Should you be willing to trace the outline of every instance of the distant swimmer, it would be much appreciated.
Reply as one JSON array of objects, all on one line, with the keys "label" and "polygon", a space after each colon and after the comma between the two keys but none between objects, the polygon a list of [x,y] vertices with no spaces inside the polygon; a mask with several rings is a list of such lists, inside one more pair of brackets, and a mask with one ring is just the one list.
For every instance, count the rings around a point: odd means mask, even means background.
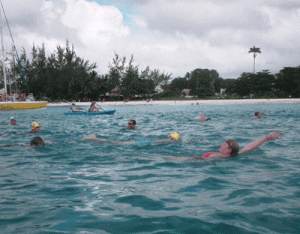
[{"label": "distant swimmer", "polygon": [[162,143],[167,142],[165,143],[171,142],[180,141],[179,136],[180,135],[176,132],[172,132],[167,139],[160,140],[154,141],[156,142],[146,141],[137,141],[123,142],[115,141],[104,139],[98,138],[95,136],[87,137],[82,140],[87,140],[104,141],[108,141],[113,143],[124,144],[122,145],[129,144],[145,144],[158,143]]},{"label": "distant swimmer", "polygon": [[85,112],[85,110],[83,108],[77,107],[75,102],[73,102],[71,108],[69,108],[73,111],[71,112]]},{"label": "distant swimmer", "polygon": [[127,127],[125,128],[128,129],[135,129],[136,125],[136,121],[134,120],[130,120],[128,123]]},{"label": "distant swimmer", "polygon": [[16,125],[17,123],[17,119],[15,117],[11,117],[11,121],[10,125]]},{"label": "distant swimmer", "polygon": [[254,118],[261,118],[262,115],[268,115],[265,113],[255,112],[255,116],[251,117]]},{"label": "distant swimmer", "polygon": [[212,120],[210,118],[206,118],[202,112],[201,115],[200,119],[197,120],[201,121],[205,121]]}]

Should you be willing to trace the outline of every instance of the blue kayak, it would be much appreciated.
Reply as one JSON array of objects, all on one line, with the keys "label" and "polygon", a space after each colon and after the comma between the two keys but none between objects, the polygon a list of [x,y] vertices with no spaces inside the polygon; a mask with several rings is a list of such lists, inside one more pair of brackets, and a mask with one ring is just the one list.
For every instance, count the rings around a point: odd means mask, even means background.
[{"label": "blue kayak", "polygon": [[114,114],[116,110],[106,110],[106,111],[90,112],[65,112],[64,115],[102,115],[106,114],[108,115],[112,115]]}]

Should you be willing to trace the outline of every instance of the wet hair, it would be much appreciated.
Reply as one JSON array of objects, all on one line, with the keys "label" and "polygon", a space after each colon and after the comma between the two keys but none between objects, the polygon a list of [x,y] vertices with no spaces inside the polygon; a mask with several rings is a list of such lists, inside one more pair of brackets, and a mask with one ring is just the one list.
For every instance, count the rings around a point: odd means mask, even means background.
[{"label": "wet hair", "polygon": [[239,151],[239,147],[238,143],[234,140],[233,139],[229,139],[225,141],[229,146],[232,150],[230,154],[232,156],[233,156],[237,155]]},{"label": "wet hair", "polygon": [[131,120],[128,122],[132,122],[135,126],[136,125],[136,121],[135,120]]},{"label": "wet hair", "polygon": [[258,116],[260,113],[261,112],[255,112],[255,116]]},{"label": "wet hair", "polygon": [[45,144],[42,138],[38,136],[36,137],[34,137],[31,141],[31,146],[37,145],[41,145],[44,146]]}]

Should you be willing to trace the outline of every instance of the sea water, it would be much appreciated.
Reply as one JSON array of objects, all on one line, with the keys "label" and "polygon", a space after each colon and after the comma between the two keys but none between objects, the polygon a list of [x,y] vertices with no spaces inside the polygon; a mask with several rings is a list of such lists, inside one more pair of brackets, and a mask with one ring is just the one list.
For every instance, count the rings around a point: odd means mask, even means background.
[{"label": "sea water", "polygon": [[[238,104],[216,105],[134,106],[108,106],[107,109],[116,109],[115,115],[67,116],[62,113],[69,111],[69,107],[50,107],[34,110],[0,111],[0,233],[299,233],[300,215],[299,148],[300,136],[299,104]],[[267,142],[250,153],[227,159],[205,160],[176,160],[183,157],[190,159],[208,152],[218,152],[221,143],[230,138],[234,139],[243,147],[249,143],[261,138],[274,131],[279,131],[283,134],[280,139]],[[109,142],[84,141],[83,137],[93,136],[104,139],[123,142],[130,141],[145,141],[145,143],[125,145]],[[148,143],[167,138],[171,132],[179,132],[182,142],[154,144]],[[40,136],[46,141],[54,142],[43,147],[26,147],[34,136]],[[31,130],[31,124],[34,120],[40,124],[42,130],[38,133],[25,133]],[[138,122],[136,130],[125,129],[130,119],[134,119]],[[268,113],[259,119],[251,119],[255,111]],[[203,122],[197,120],[202,112],[212,120]],[[17,118],[18,124],[14,126],[8,125],[12,116]]]}]

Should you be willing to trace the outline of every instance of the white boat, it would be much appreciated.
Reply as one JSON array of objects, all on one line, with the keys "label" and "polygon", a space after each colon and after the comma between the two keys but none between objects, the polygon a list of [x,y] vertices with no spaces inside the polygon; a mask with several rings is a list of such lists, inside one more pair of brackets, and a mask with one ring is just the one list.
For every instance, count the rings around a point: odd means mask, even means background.
[{"label": "white boat", "polygon": [[[44,108],[47,106],[47,102],[43,101],[34,101],[32,100],[34,99],[29,97],[28,101],[18,101],[15,97],[15,95],[12,96],[12,98],[8,99],[6,93],[7,95],[7,88],[6,69],[4,51],[3,34],[2,21],[3,23],[2,16],[2,11],[0,10],[0,24],[1,41],[2,57],[3,71],[4,89],[0,90],[1,91],[0,96],[2,93],[2,97],[4,96],[3,100],[0,99],[0,111],[3,110],[8,110],[29,109]],[[5,15],[4,8],[2,6],[3,12],[4,17]],[[8,23],[6,19],[7,24],[8,26]],[[14,43],[13,46],[15,48]]]}]

